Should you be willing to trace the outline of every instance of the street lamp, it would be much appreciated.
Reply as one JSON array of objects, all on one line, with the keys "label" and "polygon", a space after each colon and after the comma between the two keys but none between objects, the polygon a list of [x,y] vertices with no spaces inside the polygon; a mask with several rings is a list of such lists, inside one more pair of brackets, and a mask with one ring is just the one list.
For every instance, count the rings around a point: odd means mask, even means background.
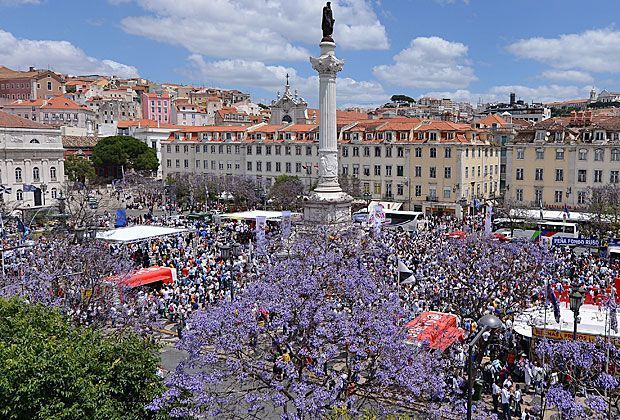
[{"label": "street lamp", "polygon": [[42,203],[44,207],[45,205],[45,196],[47,189],[48,185],[44,183],[42,184],[41,184],[40,188],[42,192]]},{"label": "street lamp", "polygon": [[466,213],[465,209],[467,205],[467,200],[463,195],[457,202],[461,208],[462,218],[465,219]]},{"label": "street lamp", "polygon": [[575,341],[577,338],[577,326],[579,321],[579,317],[580,307],[582,306],[585,293],[585,289],[576,282],[571,285],[571,292],[569,296],[569,303],[570,309],[574,314],[574,323],[573,340]]},{"label": "street lamp", "polygon": [[362,198],[366,201],[367,207],[368,207],[372,199],[372,195],[369,191],[365,191],[362,196],[364,197]]},{"label": "street lamp", "polygon": [[468,353],[468,371],[467,394],[467,420],[472,420],[472,391],[474,371],[473,354],[473,349],[484,333],[490,330],[495,330],[501,328],[503,325],[500,319],[493,315],[488,314],[481,317],[478,321],[478,326],[483,326],[474,338],[469,344]]}]

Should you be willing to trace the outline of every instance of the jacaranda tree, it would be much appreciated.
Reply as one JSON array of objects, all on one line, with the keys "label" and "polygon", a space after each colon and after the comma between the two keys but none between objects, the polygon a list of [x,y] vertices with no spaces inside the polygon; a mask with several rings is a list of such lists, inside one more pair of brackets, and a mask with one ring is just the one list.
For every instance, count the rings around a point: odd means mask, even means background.
[{"label": "jacaranda tree", "polygon": [[406,343],[401,306],[392,284],[393,270],[386,264],[387,254],[383,247],[355,231],[339,232],[333,236],[326,230],[304,232],[266,271],[263,276],[237,295],[235,301],[195,313],[190,322],[190,329],[180,345],[190,356],[167,381],[168,390],[150,406],[155,410],[164,410],[174,417],[198,415],[252,417],[279,414],[285,418],[318,417],[339,409],[355,414],[367,409],[380,413],[395,407],[397,401],[404,406],[417,402],[439,400],[444,394],[442,362],[431,353],[417,346]]}]

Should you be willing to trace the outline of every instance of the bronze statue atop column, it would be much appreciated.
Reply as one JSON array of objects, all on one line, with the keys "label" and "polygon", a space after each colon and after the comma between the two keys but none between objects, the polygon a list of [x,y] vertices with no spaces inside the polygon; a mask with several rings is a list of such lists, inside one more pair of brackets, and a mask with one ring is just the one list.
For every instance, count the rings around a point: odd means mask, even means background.
[{"label": "bronze statue atop column", "polygon": [[333,38],[332,38],[335,20],[333,17],[331,6],[331,2],[327,2],[326,7],[325,5],[323,9],[322,20],[322,25],[323,37],[321,42],[334,42]]}]

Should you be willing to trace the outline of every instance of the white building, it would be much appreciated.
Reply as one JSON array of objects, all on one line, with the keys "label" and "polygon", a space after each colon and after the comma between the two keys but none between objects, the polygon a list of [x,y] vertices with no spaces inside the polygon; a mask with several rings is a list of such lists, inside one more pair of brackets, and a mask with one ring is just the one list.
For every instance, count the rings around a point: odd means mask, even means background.
[{"label": "white building", "polygon": [[[0,111],[0,185],[11,189],[11,193],[2,195],[4,202],[18,206],[38,206],[55,204],[55,199],[59,196],[64,180],[64,152],[59,129],[19,117]],[[37,189],[33,192],[24,192],[25,186],[33,186]]]}]

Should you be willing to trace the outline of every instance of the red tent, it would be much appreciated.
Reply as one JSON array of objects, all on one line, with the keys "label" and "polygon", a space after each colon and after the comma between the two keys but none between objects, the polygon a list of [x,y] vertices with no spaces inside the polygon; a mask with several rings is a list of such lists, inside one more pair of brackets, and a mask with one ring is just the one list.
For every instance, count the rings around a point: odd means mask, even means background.
[{"label": "red tent", "polygon": [[176,278],[176,269],[165,267],[154,266],[152,267],[142,269],[136,272],[130,277],[122,281],[122,284],[133,288],[159,282],[166,284],[173,283]]},{"label": "red tent", "polygon": [[408,341],[428,342],[430,348],[443,351],[457,340],[462,341],[464,338],[464,333],[462,329],[458,327],[457,319],[456,315],[437,312],[423,312],[405,326],[407,333],[407,337]]},{"label": "red tent", "polygon": [[466,237],[466,233],[464,231],[460,230],[456,230],[448,234],[448,237],[456,239],[463,239]]}]

